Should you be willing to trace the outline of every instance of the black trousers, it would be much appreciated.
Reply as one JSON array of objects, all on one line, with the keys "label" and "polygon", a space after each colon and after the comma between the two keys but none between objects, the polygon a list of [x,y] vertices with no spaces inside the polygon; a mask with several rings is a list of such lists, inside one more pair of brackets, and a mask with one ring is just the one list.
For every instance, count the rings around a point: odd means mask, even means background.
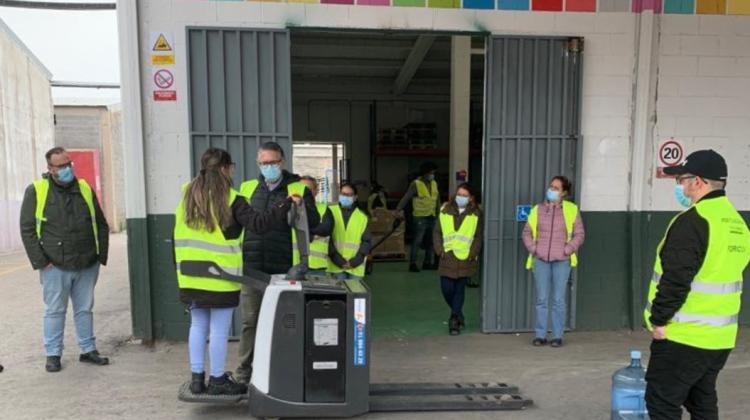
[{"label": "black trousers", "polygon": [[719,420],[718,401],[716,391],[716,384],[719,372],[724,367],[731,350],[705,350],[666,340],[653,340],[650,347],[651,355],[646,376],[647,385],[645,398],[650,420],[678,420],[682,418],[682,405],[691,413],[691,420]]}]

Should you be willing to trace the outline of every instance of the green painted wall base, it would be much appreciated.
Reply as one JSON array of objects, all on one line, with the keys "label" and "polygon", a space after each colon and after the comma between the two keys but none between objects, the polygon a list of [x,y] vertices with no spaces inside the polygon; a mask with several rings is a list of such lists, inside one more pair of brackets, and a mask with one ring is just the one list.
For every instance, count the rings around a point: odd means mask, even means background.
[{"label": "green painted wall base", "polygon": [[[577,294],[577,330],[607,330],[627,328],[640,329],[642,324],[642,311],[655,257],[655,248],[674,212],[583,212],[583,217],[586,230],[586,242],[580,253]],[[127,219],[133,329],[135,337],[147,339],[187,340],[190,316],[179,301],[172,245],[174,215],[150,215],[145,219]],[[750,324],[750,293],[743,293],[743,310],[740,317],[741,324]],[[750,212],[744,212],[743,217],[750,222]],[[750,271],[746,271],[744,279],[750,278]],[[378,293],[388,293],[380,288]]]}]

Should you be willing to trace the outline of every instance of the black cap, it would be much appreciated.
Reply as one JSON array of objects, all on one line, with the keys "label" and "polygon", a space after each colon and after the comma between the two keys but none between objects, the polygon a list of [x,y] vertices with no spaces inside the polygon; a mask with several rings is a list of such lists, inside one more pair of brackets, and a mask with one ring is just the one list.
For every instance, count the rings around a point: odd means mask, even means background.
[{"label": "black cap", "polygon": [[694,175],[711,180],[726,181],[728,174],[728,170],[724,158],[715,151],[710,149],[696,151],[692,153],[680,164],[676,166],[668,167],[664,168],[664,173],[668,175],[680,175],[688,173]]},{"label": "black cap", "polygon": [[428,161],[423,163],[420,165],[420,175],[425,175],[436,170],[437,169],[437,165],[433,162],[432,161]]}]

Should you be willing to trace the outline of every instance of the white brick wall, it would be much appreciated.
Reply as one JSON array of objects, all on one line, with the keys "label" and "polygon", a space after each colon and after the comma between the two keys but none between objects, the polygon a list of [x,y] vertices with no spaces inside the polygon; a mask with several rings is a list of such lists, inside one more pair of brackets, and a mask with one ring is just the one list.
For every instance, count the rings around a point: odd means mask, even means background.
[{"label": "white brick wall", "polygon": [[[747,188],[750,183],[750,167],[747,163],[750,152],[750,56],[750,16],[693,16],[663,15],[662,20],[662,29],[659,52],[659,73],[657,93],[657,121],[653,148],[657,147],[659,140],[673,136],[682,142],[687,152],[707,148],[714,148],[726,158],[729,167],[730,179],[728,190],[731,199],[741,209],[750,211],[750,195]],[[674,182],[670,180],[654,179],[651,188],[651,210],[674,210],[678,208],[673,197]]]}]

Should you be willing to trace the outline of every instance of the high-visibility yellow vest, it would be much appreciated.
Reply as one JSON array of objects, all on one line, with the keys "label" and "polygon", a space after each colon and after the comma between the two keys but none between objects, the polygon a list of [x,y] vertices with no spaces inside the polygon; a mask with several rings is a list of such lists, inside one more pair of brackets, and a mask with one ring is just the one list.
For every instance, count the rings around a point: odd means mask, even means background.
[{"label": "high-visibility yellow vest", "polygon": [[[332,237],[337,250],[344,259],[348,260],[356,256],[360,246],[362,237],[368,225],[368,218],[359,208],[355,209],[350,217],[348,224],[345,224],[342,212],[340,206],[333,204],[330,208],[334,221],[334,227]],[[329,272],[334,273],[339,273],[345,271],[353,275],[360,277],[364,277],[365,273],[365,262],[356,267],[345,270],[329,261]]]},{"label": "high-visibility yellow vest", "polygon": [[[253,179],[242,183],[240,189],[240,195],[241,195],[247,198],[248,203],[250,203],[253,195],[259,184],[259,180]],[[294,182],[287,185],[288,196],[297,195],[304,197],[305,188],[306,188],[305,184],[301,182]],[[292,265],[296,265],[300,263],[301,259],[298,247],[297,246],[297,239],[295,230],[292,227],[291,232],[293,250],[292,251],[293,258]]]},{"label": "high-visibility yellow vest", "polygon": [[452,251],[458,260],[464,260],[468,259],[478,224],[478,217],[473,214],[467,214],[464,218],[458,230],[455,230],[454,217],[459,217],[441,211],[440,216],[440,221],[443,238],[443,248],[445,253]]},{"label": "high-visibility yellow vest", "polygon": [[[36,200],[35,216],[36,222],[36,232],[38,239],[41,239],[43,227],[43,224],[48,221],[44,213],[49,193],[51,179],[46,179],[40,179],[33,182],[35,190]],[[99,253],[98,226],[92,189],[88,183],[83,179],[78,179],[79,190],[88,208],[92,224],[92,230],[96,246],[97,254]]]},{"label": "high-visibility yellow vest", "polygon": [[[671,341],[703,349],[714,350],[734,348],[736,340],[743,282],[743,272],[750,260],[750,232],[744,220],[731,203],[726,196],[700,201],[693,206],[700,217],[706,220],[709,226],[709,235],[708,248],[702,265],[692,281],[689,292],[685,301],[666,326],[666,337]],[[644,317],[649,331],[653,328],[649,319],[651,315],[651,305],[657,293],[663,270],[659,255],[666,239],[666,234],[657,248],[654,271],[649,287],[648,302],[644,311]],[[670,226],[679,215],[670,222]]]},{"label": "high-visibility yellow vest", "polygon": [[[216,220],[214,232],[209,232],[204,229],[194,229],[188,226],[185,221],[185,197],[188,183],[183,188],[182,197],[175,211],[174,245],[178,284],[180,289],[192,289],[216,292],[228,292],[239,291],[242,286],[238,283],[216,279],[182,275],[180,268],[180,262],[188,260],[209,261],[214,262],[227,272],[234,275],[242,275],[242,235],[235,239],[226,239],[218,222]],[[228,204],[231,205],[238,194],[235,190],[231,189],[228,198]]]},{"label": "high-visibility yellow vest", "polygon": [[[577,220],[579,209],[573,202],[562,200],[562,207],[568,242],[573,238],[573,231],[576,218]],[[531,230],[532,240],[536,241],[538,232],[538,204],[532,208],[532,209],[528,217],[528,223]],[[532,270],[534,263],[534,257],[529,254],[526,264],[526,270]],[[578,265],[578,261],[576,253],[570,254],[570,263],[571,267],[575,267]]]},{"label": "high-visibility yellow vest", "polygon": [[435,180],[431,181],[429,191],[427,186],[420,177],[414,181],[417,194],[412,200],[413,212],[413,216],[418,217],[422,217],[435,216],[437,204],[439,198],[438,187]]},{"label": "high-visibility yellow vest", "polygon": [[[329,243],[330,237],[315,237],[310,243],[310,254],[308,262],[308,268],[316,270],[327,269],[329,264],[328,259]],[[324,203],[317,203],[316,207],[321,219],[323,218],[327,209],[327,205]]]}]

